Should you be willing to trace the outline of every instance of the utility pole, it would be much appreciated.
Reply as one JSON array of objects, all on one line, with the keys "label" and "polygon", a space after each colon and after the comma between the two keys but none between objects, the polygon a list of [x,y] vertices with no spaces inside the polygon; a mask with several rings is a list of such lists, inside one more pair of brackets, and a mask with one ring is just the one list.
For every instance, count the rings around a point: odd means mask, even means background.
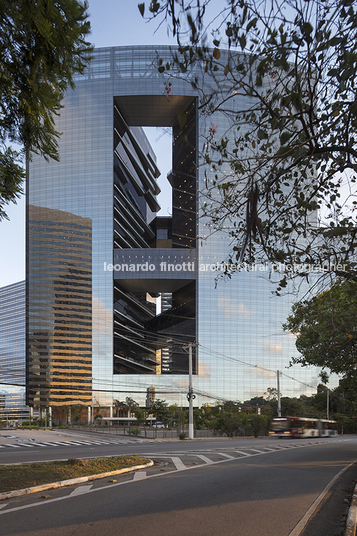
[{"label": "utility pole", "polygon": [[327,389],[327,420],[329,420],[329,389]]},{"label": "utility pole", "polygon": [[189,439],[194,439],[194,434],[193,411],[193,401],[196,397],[193,393],[192,378],[192,350],[193,344],[191,341],[188,345],[183,348],[189,350],[189,388],[187,396],[187,398],[189,402]]},{"label": "utility pole", "polygon": [[277,370],[277,386],[278,404],[278,417],[281,417],[281,407],[280,390],[280,372],[281,371]]}]

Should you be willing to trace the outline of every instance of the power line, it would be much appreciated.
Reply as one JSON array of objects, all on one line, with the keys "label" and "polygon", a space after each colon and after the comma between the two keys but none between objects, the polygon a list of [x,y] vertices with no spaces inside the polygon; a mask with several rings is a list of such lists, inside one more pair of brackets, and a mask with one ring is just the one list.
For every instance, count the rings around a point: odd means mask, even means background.
[{"label": "power line", "polygon": [[[276,370],[272,370],[261,366],[256,364],[249,363],[245,361],[222,354],[216,351],[214,351],[199,344],[198,346],[202,348],[209,355],[218,357],[224,359],[242,364],[249,367],[265,371],[270,373],[276,376]],[[296,379],[290,376],[285,373],[281,372],[284,376],[305,386],[316,390],[316,387]]]}]

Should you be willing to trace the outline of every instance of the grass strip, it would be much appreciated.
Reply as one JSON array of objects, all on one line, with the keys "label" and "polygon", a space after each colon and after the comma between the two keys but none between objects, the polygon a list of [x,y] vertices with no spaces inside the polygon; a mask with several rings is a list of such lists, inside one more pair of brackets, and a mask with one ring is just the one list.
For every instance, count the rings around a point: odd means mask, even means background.
[{"label": "grass strip", "polygon": [[69,459],[65,461],[44,462],[19,465],[14,465],[0,466],[0,492],[4,492],[18,490],[39,485],[48,484],[59,481],[113,471],[149,463],[149,459],[143,457],[133,456],[114,456],[106,458],[78,459]]}]

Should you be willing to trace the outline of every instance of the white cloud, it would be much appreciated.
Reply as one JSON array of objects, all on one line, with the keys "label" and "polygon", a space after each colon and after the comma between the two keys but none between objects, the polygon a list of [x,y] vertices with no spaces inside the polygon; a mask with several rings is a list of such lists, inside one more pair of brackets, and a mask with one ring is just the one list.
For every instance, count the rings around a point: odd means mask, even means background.
[{"label": "white cloud", "polygon": [[260,363],[257,364],[257,365],[251,368],[247,369],[245,369],[244,374],[247,375],[254,375],[258,377],[265,378],[276,378],[276,373],[275,371],[271,371],[267,369]]},{"label": "white cloud", "polygon": [[283,349],[283,347],[282,343],[276,343],[272,341],[267,340],[266,342],[265,340],[262,347],[270,353],[282,353]]},{"label": "white cloud", "polygon": [[217,304],[219,309],[224,311],[224,317],[227,318],[231,316],[242,316],[246,317],[251,315],[254,313],[247,308],[243,302],[236,303],[228,296],[226,297],[222,297],[218,298],[218,302]]},{"label": "white cloud", "polygon": [[205,378],[210,378],[211,376],[211,369],[210,365],[201,361],[199,361],[198,364],[198,376]]}]

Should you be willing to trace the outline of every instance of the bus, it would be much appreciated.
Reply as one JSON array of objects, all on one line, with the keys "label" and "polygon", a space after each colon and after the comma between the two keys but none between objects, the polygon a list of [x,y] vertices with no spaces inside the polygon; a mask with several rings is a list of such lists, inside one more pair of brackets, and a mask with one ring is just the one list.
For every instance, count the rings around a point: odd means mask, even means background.
[{"label": "bus", "polygon": [[318,419],[314,418],[292,417],[281,417],[277,418],[273,418],[270,423],[269,432],[269,436],[274,437],[304,438],[305,437],[331,437],[338,434],[337,427],[337,422],[333,420]]}]

